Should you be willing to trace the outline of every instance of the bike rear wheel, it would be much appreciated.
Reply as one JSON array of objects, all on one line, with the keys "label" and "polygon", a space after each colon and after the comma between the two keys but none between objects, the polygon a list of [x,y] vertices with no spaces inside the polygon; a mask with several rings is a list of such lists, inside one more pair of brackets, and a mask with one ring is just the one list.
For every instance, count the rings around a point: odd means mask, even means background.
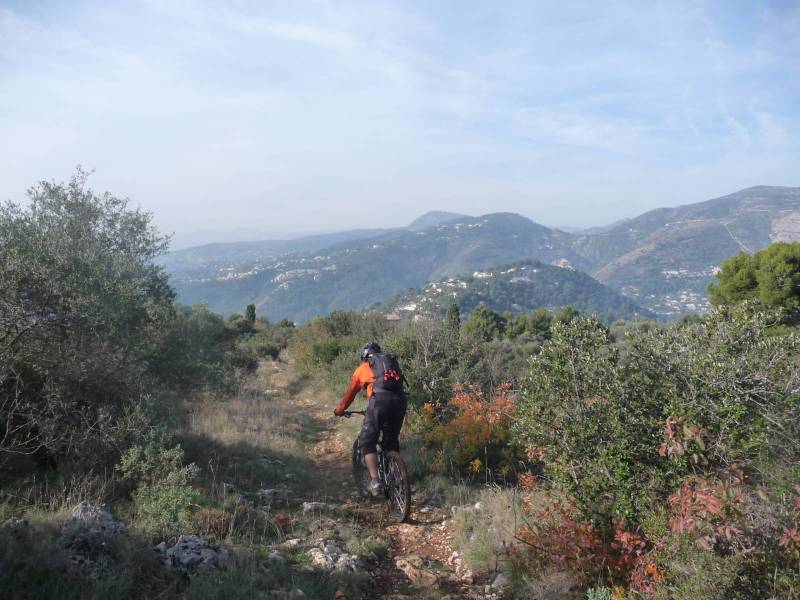
[{"label": "bike rear wheel", "polygon": [[360,497],[365,498],[370,494],[368,488],[370,481],[370,477],[369,472],[364,463],[362,454],[359,445],[358,438],[354,441],[352,455],[352,467],[355,485]]},{"label": "bike rear wheel", "polygon": [[394,521],[400,523],[405,522],[410,515],[411,503],[411,496],[410,481],[405,463],[401,455],[395,451],[386,452],[385,463],[385,486],[390,518]]}]

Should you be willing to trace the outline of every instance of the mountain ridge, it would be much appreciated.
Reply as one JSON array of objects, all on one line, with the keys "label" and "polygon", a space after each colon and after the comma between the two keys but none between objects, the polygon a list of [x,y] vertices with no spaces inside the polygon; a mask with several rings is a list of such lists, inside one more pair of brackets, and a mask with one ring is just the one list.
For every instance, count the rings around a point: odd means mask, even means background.
[{"label": "mountain ridge", "polygon": [[[463,216],[445,220],[416,231],[408,229],[378,230],[376,235],[337,240],[324,248],[272,256],[250,267],[208,269],[199,277],[202,267],[186,275],[171,271],[182,301],[207,301],[213,309],[234,313],[253,301],[266,315],[304,320],[337,308],[363,308],[410,287],[418,287],[430,281],[522,260],[534,260],[581,270],[666,319],[708,308],[706,286],[723,260],[745,248],[754,251],[776,239],[800,239],[800,188],[756,186],[703,202],[653,210],[620,223],[603,233],[576,235],[542,225],[515,213],[491,213],[477,217]],[[444,220],[454,213],[433,212]]]}]

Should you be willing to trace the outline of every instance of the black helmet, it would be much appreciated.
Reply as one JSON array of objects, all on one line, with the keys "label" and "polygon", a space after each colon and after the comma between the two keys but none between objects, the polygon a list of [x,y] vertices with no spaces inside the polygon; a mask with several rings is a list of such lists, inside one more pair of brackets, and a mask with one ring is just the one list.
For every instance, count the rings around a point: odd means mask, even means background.
[{"label": "black helmet", "polygon": [[366,344],[362,349],[361,354],[361,358],[362,362],[368,361],[370,356],[382,352],[381,348],[378,343],[373,341]]}]

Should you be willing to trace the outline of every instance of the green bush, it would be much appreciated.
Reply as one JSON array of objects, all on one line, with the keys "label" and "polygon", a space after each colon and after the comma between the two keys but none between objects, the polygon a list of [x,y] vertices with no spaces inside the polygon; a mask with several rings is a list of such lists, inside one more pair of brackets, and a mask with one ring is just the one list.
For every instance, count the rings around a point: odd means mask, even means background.
[{"label": "green bush", "polygon": [[315,361],[323,365],[329,365],[343,352],[343,345],[341,341],[336,338],[327,338],[313,345],[312,350]]},{"label": "green bush", "polygon": [[772,313],[760,311],[756,305],[746,304],[738,307],[723,307],[714,311],[699,325],[645,332],[632,338],[627,367],[627,387],[652,398],[663,408],[664,418],[671,417],[671,421],[662,423],[661,453],[670,459],[668,468],[684,474],[701,472],[713,473],[716,469],[734,464],[750,467],[756,461],[782,460],[790,463],[797,459],[800,448],[800,406],[793,388],[800,375],[797,358],[800,353],[800,338],[794,331],[778,336],[771,334],[780,317]]},{"label": "green bush", "polygon": [[604,587],[600,587],[596,588],[590,588],[587,592],[586,600],[612,600],[612,593],[611,589]]},{"label": "green bush", "polygon": [[123,456],[118,468],[124,479],[136,487],[132,495],[136,506],[138,522],[142,530],[155,538],[162,537],[176,533],[188,522],[190,515],[190,508],[197,494],[190,485],[200,471],[195,464],[183,465],[184,453],[180,445],[169,447],[169,439],[164,429],[151,429],[145,444],[132,447]]},{"label": "green bush", "polygon": [[603,325],[591,318],[578,318],[567,324],[554,324],[552,339],[544,345],[540,354],[531,359],[529,378],[524,387],[514,434],[518,442],[542,456],[549,474],[571,491],[586,515],[608,521],[615,516],[638,517],[653,501],[662,502],[688,474],[714,476],[723,466],[738,465],[748,476],[763,479],[765,464],[792,464],[800,454],[800,407],[793,387],[800,374],[796,358],[800,353],[800,340],[795,333],[778,336],[770,334],[775,318],[746,306],[714,311],[700,324],[666,328],[638,328],[630,330],[623,358]]},{"label": "green bush", "polygon": [[592,316],[552,325],[552,338],[530,362],[530,372],[523,391],[514,428],[514,436],[518,443],[528,447],[530,455],[543,458],[549,474],[575,496],[586,516],[599,519],[607,526],[615,515],[632,517],[650,504],[652,487],[664,487],[658,478],[653,479],[654,466],[661,462],[657,449],[661,429],[662,413],[659,404],[636,389],[627,389],[617,350],[613,347],[608,330]]}]

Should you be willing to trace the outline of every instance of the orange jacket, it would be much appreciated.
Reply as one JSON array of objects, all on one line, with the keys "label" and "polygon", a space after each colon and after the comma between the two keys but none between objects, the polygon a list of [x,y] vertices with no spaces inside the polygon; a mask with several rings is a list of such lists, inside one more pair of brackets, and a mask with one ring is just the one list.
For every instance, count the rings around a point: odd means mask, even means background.
[{"label": "orange jacket", "polygon": [[366,390],[367,399],[371,397],[373,393],[373,384],[375,381],[375,377],[368,362],[363,362],[353,373],[349,387],[336,408],[335,412],[339,414],[345,411],[350,406],[358,392],[364,387]]}]

